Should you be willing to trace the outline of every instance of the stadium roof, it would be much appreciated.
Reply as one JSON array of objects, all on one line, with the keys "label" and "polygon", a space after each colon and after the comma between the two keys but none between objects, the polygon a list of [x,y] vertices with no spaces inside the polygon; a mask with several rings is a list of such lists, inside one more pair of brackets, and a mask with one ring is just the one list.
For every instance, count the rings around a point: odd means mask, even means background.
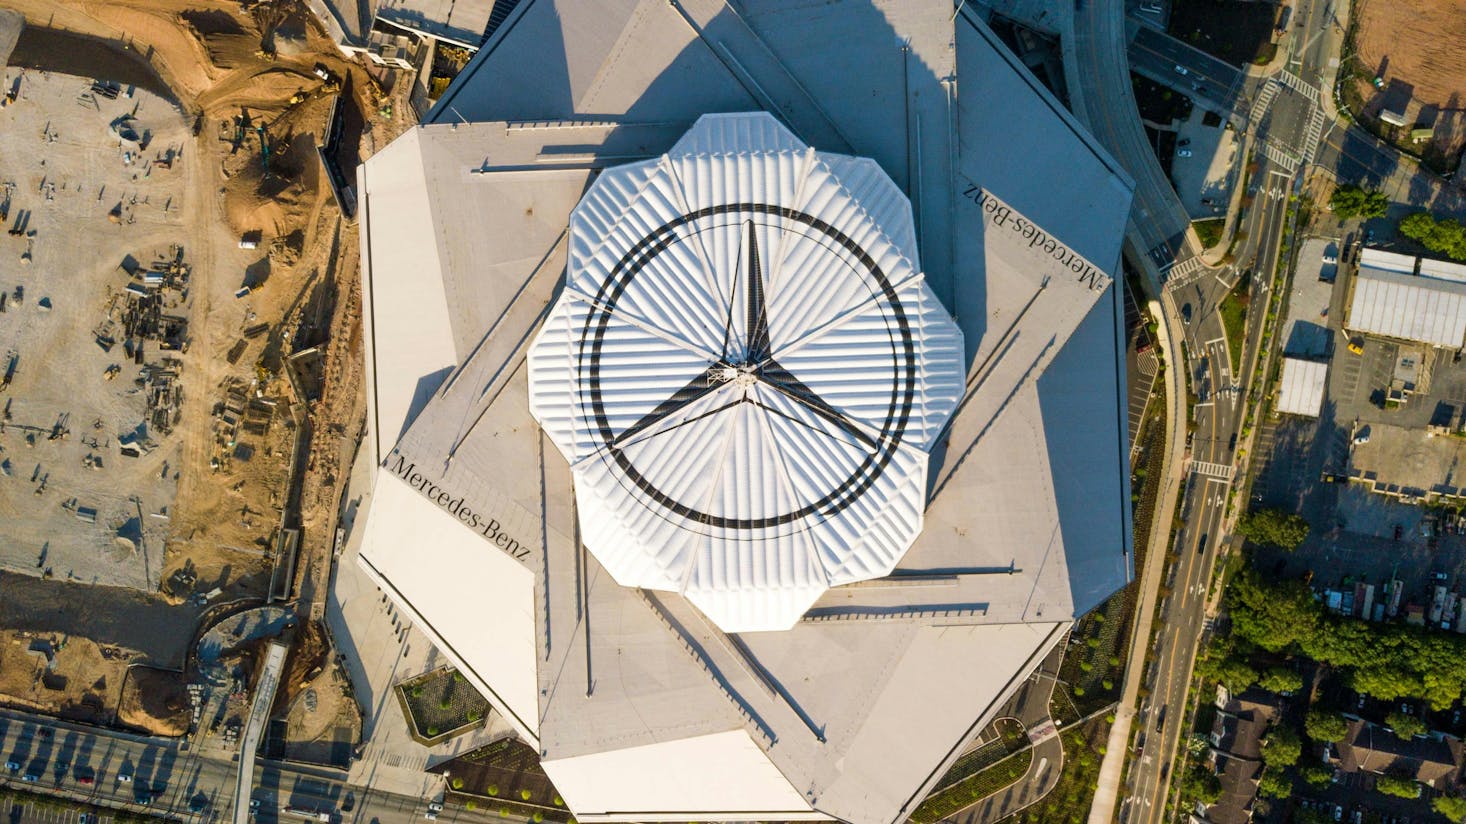
[{"label": "stadium roof", "polygon": [[[380,466],[360,530],[362,565],[541,755],[545,769],[580,821],[836,819],[881,822],[903,819],[1079,616],[1129,581],[1130,525],[1120,289],[1115,281],[1131,183],[968,7],[953,17],[950,2],[891,2],[839,6],[702,0],[537,0],[521,5],[485,44],[426,121],[377,154],[360,171],[370,436],[366,445]],[[938,391],[910,440],[927,462],[919,534],[886,576],[829,588],[785,631],[729,633],[716,609],[679,591],[622,586],[592,540],[605,515],[575,476],[588,470],[571,427],[531,416],[548,408],[533,347],[573,305],[597,236],[608,252],[640,197],[660,197],[650,182],[705,114],[762,112],[773,116],[724,120],[759,125],[768,170],[802,156],[806,194],[823,163],[852,212],[832,212],[874,259],[924,275],[916,340],[961,342],[962,390],[943,431]],[[831,338],[852,363],[866,357],[859,335]],[[749,239],[729,223],[721,242],[746,253]],[[713,152],[689,152],[714,189]],[[776,256],[755,222],[761,265]],[[701,341],[693,311],[676,331]],[[747,291],[705,288],[747,306]],[[681,171],[671,194],[698,189]],[[862,398],[874,377],[848,382]],[[803,202],[790,183],[779,199]],[[849,363],[820,359],[839,376]]]},{"label": "stadium roof", "polygon": [[529,352],[530,410],[573,468],[584,539],[619,584],[682,592],[725,631],[788,629],[828,587],[888,575],[921,529],[929,448],[963,392],[961,333],[920,276],[909,203],[879,167],[867,160],[814,152],[766,113],[703,116],[663,158],[606,170],[571,214],[567,285]]},{"label": "stadium roof", "polygon": [[1466,284],[1378,269],[1360,264],[1356,274],[1347,325],[1351,330],[1450,348],[1461,347],[1466,336]]},{"label": "stadium roof", "polygon": [[1277,412],[1318,418],[1324,399],[1327,374],[1327,363],[1284,356],[1281,381],[1277,403]]}]

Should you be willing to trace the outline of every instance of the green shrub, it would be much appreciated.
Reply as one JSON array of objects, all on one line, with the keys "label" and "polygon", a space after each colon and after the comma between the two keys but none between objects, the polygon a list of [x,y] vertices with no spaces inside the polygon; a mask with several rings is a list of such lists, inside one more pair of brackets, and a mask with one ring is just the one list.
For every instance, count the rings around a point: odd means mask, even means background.
[{"label": "green shrub", "polygon": [[458,777],[454,777],[451,781],[451,787],[455,790],[461,790],[464,785],[463,779]]},{"label": "green shrub", "polygon": [[532,792],[528,789],[522,789],[519,794],[522,800],[527,801],[532,797]]},{"label": "green shrub", "polygon": [[441,731],[435,726],[428,726],[426,732],[428,737],[433,737],[438,735]]},{"label": "green shrub", "polygon": [[486,789],[487,794],[491,796],[496,796],[499,794],[500,790],[497,784],[490,784]]}]

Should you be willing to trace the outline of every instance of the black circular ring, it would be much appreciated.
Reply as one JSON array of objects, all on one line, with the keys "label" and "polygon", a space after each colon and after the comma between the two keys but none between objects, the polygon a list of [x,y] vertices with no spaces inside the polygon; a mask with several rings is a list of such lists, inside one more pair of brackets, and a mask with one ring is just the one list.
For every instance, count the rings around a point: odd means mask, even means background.
[{"label": "black circular ring", "polygon": [[[752,530],[784,525],[820,512],[827,519],[851,505],[883,474],[903,437],[914,403],[917,366],[909,319],[887,275],[869,254],[840,230],[814,216],[792,208],[762,203],[740,203],[708,207],[679,216],[652,230],[623,255],[595,295],[581,335],[578,369],[587,378],[581,382],[582,392],[588,392],[597,431],[603,444],[602,455],[609,455],[637,488],[670,512],[703,525],[726,529]],[[796,221],[820,232],[853,255],[876,282],[897,327],[893,349],[899,344],[905,367],[904,379],[893,384],[890,403],[875,448],[848,477],[817,501],[791,512],[760,518],[729,518],[700,511],[672,498],[641,474],[622,449],[612,446],[617,434],[611,430],[600,388],[600,363],[605,334],[616,305],[628,286],[645,265],[676,241],[675,230],[689,223],[712,216],[738,213],[772,215]]]}]

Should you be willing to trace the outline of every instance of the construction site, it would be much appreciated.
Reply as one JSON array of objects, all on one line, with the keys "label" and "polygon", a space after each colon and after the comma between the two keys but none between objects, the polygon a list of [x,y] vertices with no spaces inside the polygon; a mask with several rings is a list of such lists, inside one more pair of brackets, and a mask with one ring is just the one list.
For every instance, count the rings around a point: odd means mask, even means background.
[{"label": "construction site", "polygon": [[[0,20],[0,47],[12,42],[0,89],[0,211],[7,233],[0,240],[0,514],[7,526],[0,561],[9,606],[0,605],[0,704],[180,735],[196,727],[208,680],[191,648],[207,626],[264,603],[282,606],[308,624],[321,618],[341,485],[362,425],[356,229],[326,171],[337,148],[353,168],[360,143],[384,144],[391,134],[367,134],[363,111],[391,110],[369,74],[343,59],[301,3],[66,2],[18,0]],[[321,634],[307,625],[301,634],[317,640],[288,664],[279,706],[336,707],[334,670],[322,668]]]}]

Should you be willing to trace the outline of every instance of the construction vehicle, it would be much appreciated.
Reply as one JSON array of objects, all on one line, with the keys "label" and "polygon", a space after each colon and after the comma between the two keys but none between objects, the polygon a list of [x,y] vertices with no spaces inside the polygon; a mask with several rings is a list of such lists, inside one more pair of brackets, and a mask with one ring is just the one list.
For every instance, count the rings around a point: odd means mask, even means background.
[{"label": "construction vehicle", "polygon": [[[9,387],[15,374],[18,364],[18,353],[11,352],[8,356],[7,363],[3,376],[0,376],[0,391],[3,391]],[[9,406],[7,401],[6,412],[6,416],[8,419]]]},{"label": "construction vehicle", "polygon": [[261,155],[263,171],[265,175],[269,175],[269,164],[270,150],[265,126],[263,122],[255,127],[260,141]]},{"label": "construction vehicle", "polygon": [[104,378],[109,381],[114,380],[121,370],[120,366],[116,364],[113,364],[108,366],[104,372]]},{"label": "construction vehicle", "polygon": [[1350,352],[1356,355],[1362,355],[1364,342],[1362,337],[1357,337],[1357,336],[1349,340],[1347,347]]}]

